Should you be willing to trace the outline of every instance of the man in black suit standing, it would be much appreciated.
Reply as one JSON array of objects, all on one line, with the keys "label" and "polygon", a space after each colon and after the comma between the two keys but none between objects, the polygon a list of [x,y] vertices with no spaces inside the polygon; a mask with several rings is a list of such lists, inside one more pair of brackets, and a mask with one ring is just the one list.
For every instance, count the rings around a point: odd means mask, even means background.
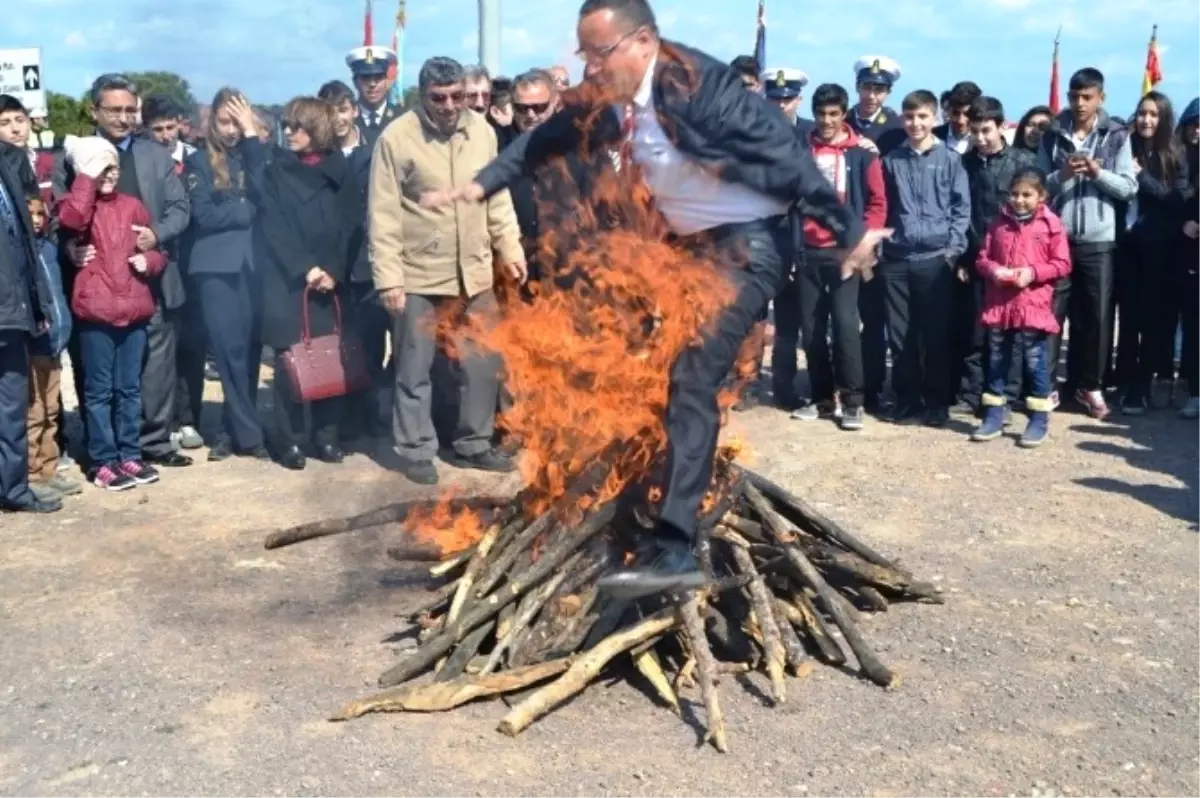
[{"label": "man in black suit standing", "polygon": [[38,284],[37,250],[25,198],[28,188],[12,166],[11,159],[0,158],[0,510],[48,513],[62,509],[58,498],[38,498],[30,489],[28,477],[28,447],[26,426],[29,401],[29,360],[28,349],[30,337],[41,332],[41,322],[50,315],[43,305],[50,295]]},{"label": "man in black suit standing", "polygon": [[370,152],[383,129],[403,111],[388,102],[389,85],[387,78],[389,69],[397,63],[397,54],[388,48],[375,46],[365,46],[352,49],[346,57],[346,62],[351,71],[359,96],[358,116],[356,121],[362,145]]},{"label": "man in black suit standing", "polygon": [[681,352],[673,366],[666,422],[668,437],[667,472],[656,539],[662,554],[648,566],[623,572],[604,583],[609,592],[628,597],[698,585],[702,579],[691,547],[697,530],[697,517],[711,478],[720,424],[717,394],[734,364],[743,341],[781,284],[792,257],[788,214],[793,203],[803,202],[806,214],[828,228],[846,254],[846,270],[868,269],[885,231],[864,231],[860,222],[840,202],[792,125],[763,99],[746,91],[739,73],[699,51],[660,38],[654,14],[646,0],[584,0],[578,22],[579,55],[586,61],[585,80],[603,85],[613,104],[601,123],[586,133],[578,118],[590,110],[570,105],[513,143],[467,185],[424,197],[425,204],[439,205],[458,200],[479,201],[501,190],[548,156],[576,150],[584,143],[627,153],[641,169],[646,184],[676,241],[682,246],[707,241],[727,264],[737,294],[700,343]]}]

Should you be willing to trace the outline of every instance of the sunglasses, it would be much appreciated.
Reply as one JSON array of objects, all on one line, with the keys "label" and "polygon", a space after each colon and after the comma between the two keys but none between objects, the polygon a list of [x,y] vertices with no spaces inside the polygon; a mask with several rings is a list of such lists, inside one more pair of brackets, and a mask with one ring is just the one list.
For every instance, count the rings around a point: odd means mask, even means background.
[{"label": "sunglasses", "polygon": [[513,108],[515,113],[522,114],[530,113],[538,115],[545,113],[550,106],[550,102],[532,103],[517,103],[513,102]]},{"label": "sunglasses", "polygon": [[302,127],[301,123],[295,120],[288,120],[284,119],[281,124],[282,128],[286,131],[289,130],[295,132],[302,131]]},{"label": "sunglasses", "polygon": [[473,102],[481,101],[486,103],[490,101],[490,92],[483,91],[485,92],[469,92],[465,94],[467,99]]},{"label": "sunglasses", "polygon": [[464,91],[455,91],[447,93],[431,92],[428,95],[429,100],[434,104],[441,105],[449,102],[457,104],[463,101],[464,95]]}]

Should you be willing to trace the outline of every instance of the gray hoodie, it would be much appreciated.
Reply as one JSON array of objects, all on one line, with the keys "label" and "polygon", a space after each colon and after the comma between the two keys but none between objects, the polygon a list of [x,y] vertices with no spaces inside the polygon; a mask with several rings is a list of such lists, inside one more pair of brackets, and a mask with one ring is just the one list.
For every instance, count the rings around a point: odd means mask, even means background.
[{"label": "gray hoodie", "polygon": [[[1083,142],[1077,142],[1072,135],[1073,115],[1069,110],[1060,114],[1053,127],[1043,137],[1038,155],[1038,166],[1046,175],[1046,184],[1052,207],[1062,220],[1071,243],[1115,244],[1118,229],[1123,223],[1124,204],[1135,198],[1138,188],[1128,131],[1111,119],[1105,111],[1100,111],[1094,129]],[[1100,162],[1101,169],[1097,177],[1079,176],[1063,181],[1059,173],[1069,156],[1076,151],[1090,154]]]}]

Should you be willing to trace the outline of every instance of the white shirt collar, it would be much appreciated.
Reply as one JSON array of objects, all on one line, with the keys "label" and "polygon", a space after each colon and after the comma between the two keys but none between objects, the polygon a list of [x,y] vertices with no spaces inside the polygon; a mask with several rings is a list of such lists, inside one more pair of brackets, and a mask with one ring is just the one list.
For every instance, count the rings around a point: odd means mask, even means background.
[{"label": "white shirt collar", "polygon": [[658,54],[656,52],[650,61],[640,86],[633,99],[634,105],[641,110],[651,106],[653,98],[653,82],[657,61]]}]

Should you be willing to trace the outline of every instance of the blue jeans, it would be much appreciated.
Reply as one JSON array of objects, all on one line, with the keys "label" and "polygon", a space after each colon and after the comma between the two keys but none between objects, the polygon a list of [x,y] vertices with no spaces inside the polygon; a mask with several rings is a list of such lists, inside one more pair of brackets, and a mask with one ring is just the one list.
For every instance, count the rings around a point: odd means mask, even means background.
[{"label": "blue jeans", "polygon": [[141,417],[141,373],[147,338],[145,324],[124,328],[84,323],[79,333],[84,376],[83,402],[87,420],[87,453],[93,466],[112,465],[125,461],[141,459],[140,435]]},{"label": "blue jeans", "polygon": [[988,348],[988,358],[985,391],[982,401],[984,406],[1004,406],[1007,402],[1005,389],[1015,350],[1020,346],[1023,357],[1025,383],[1029,391],[1027,406],[1034,411],[1050,409],[1047,401],[1052,389],[1047,353],[1047,335],[1041,331],[989,328],[987,332]]}]

